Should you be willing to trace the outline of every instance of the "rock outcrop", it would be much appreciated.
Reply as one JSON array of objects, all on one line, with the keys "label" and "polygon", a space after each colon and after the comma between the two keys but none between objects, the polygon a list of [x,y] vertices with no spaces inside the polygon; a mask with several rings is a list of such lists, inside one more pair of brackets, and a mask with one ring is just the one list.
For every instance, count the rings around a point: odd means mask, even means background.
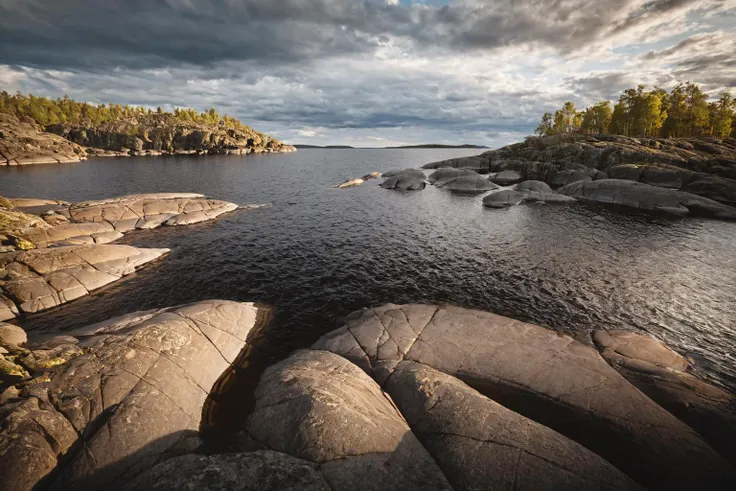
[{"label": "rock outcrop", "polygon": [[230,365],[246,343],[247,336],[263,311],[252,304],[221,301],[206,301],[180,307],[135,313],[67,333],[78,339],[76,356],[55,366],[33,380],[20,385],[0,403],[0,453],[4,457],[0,475],[0,489],[24,491],[40,485],[52,489],[116,489],[142,472],[167,458],[190,452],[199,445],[198,430],[202,406],[217,377]]},{"label": "rock outcrop", "polygon": [[[417,421],[430,426],[434,409],[442,408],[443,399],[437,397],[440,377],[430,377],[429,367],[455,379],[450,381],[456,385],[462,382],[479,393],[474,397],[497,403],[558,433],[553,440],[559,442],[574,441],[601,457],[648,489],[688,489],[692,487],[727,490],[735,484],[735,469],[694,431],[641,392],[606,363],[593,348],[543,328],[488,313],[446,306],[414,305],[398,306],[388,305],[353,315],[345,327],[322,338],[312,348],[340,354],[362,368],[387,390],[409,422]],[[446,442],[433,447],[458,469],[443,470],[446,476],[473,476],[478,473],[477,451],[463,450],[460,444],[463,434],[451,425],[432,430]],[[560,479],[548,487],[553,489],[566,488],[565,470],[572,471],[571,462],[546,461],[545,467],[538,467],[538,482],[548,482],[545,478]],[[480,433],[488,428],[480,424],[476,433],[465,434],[476,441],[476,450],[487,439],[502,443],[496,436]],[[553,452],[584,465],[602,465],[591,456],[579,461],[559,446]],[[399,383],[405,370],[419,372],[422,376],[411,374],[405,388]],[[469,429],[472,421],[470,415],[452,424]],[[599,470],[592,474],[576,469],[578,476],[602,475]],[[404,400],[421,410],[413,415]],[[441,468],[444,462],[433,454]],[[511,466],[518,469],[517,461],[512,459]],[[411,429],[422,435],[416,424]],[[547,465],[557,468],[553,474]]]},{"label": "rock outcrop", "polygon": [[489,151],[477,156],[457,158],[427,164],[423,167],[428,169],[447,168],[468,168],[482,173],[517,172],[526,180],[541,180],[556,188],[577,182],[610,178],[625,179],[662,187],[682,190],[727,204],[736,205],[736,140],[731,138],[669,139],[631,138],[613,135],[560,134],[551,136],[527,138],[524,142]]},{"label": "rock outcrop", "polygon": [[668,348],[661,342],[649,336],[630,332],[618,331],[598,331],[593,333],[593,340],[605,359],[630,382],[671,413],[694,429],[707,440],[709,444],[736,465],[736,398],[733,394],[705,382],[693,375],[690,362],[684,357]]},{"label": "rock outcrop", "polygon": [[[136,229],[150,229],[166,226],[188,225],[208,221],[238,208],[236,204],[207,198],[203,195],[191,193],[154,193],[150,194],[131,195],[101,200],[87,201],[72,204],[51,200],[15,199],[10,201],[16,208],[12,210],[0,210],[0,218],[12,213],[19,216],[14,223],[0,225],[0,233],[15,233],[39,248],[57,245],[105,244],[119,239],[126,232]],[[38,213],[38,218],[27,212]],[[7,238],[4,242],[12,243]]]},{"label": "rock outcrop", "polygon": [[382,174],[386,178],[379,186],[385,189],[402,190],[420,190],[424,189],[426,185],[424,172],[416,169],[407,169],[401,171]]},{"label": "rock outcrop", "polygon": [[31,120],[20,121],[12,115],[0,113],[0,167],[5,166],[75,162],[86,159],[87,154],[84,148],[66,139],[51,133],[44,132],[42,128]]},{"label": "rock outcrop", "polygon": [[707,198],[684,192],[622,179],[604,179],[595,181],[579,181],[557,189],[559,193],[584,201],[618,206],[676,216],[700,216],[716,218],[726,220],[736,220],[736,209]]},{"label": "rock outcrop", "polygon": [[436,186],[447,190],[459,193],[466,193],[471,194],[484,193],[498,188],[498,186],[484,177],[474,172],[464,173],[450,179],[443,179],[435,182]]},{"label": "rock outcrop", "polygon": [[[0,487],[13,491],[39,487],[56,489],[106,489],[178,491],[183,488],[255,490],[441,490],[492,489],[619,490],[734,489],[736,469],[717,453],[733,450],[732,408],[718,390],[687,372],[688,361],[649,337],[617,332],[594,332],[595,348],[549,330],[493,314],[450,306],[388,305],[349,315],[346,325],[265,370],[243,411],[242,423],[232,429],[226,448],[197,433],[209,391],[222,389],[221,376],[237,368],[250,348],[248,335],[257,332],[267,312],[252,304],[212,301],[175,308],[136,313],[66,333],[64,337],[29,342],[33,351],[3,343],[10,353],[0,360],[23,372],[0,397]],[[42,363],[54,349],[60,361]]]},{"label": "rock outcrop", "polygon": [[[84,245],[51,248],[0,254],[0,318],[8,318],[11,313],[31,313],[57,306],[86,295],[92,291],[114,282],[167,253],[169,249],[152,249],[138,248],[126,245]],[[8,300],[12,301],[17,307],[13,307]]]},{"label": "rock outcrop", "polygon": [[[534,185],[529,188],[522,188],[522,190],[510,189],[506,189],[494,192],[484,197],[483,202],[484,206],[490,208],[505,208],[527,202],[534,203],[567,204],[575,203],[577,199],[551,191],[536,191],[530,188],[542,188],[541,186]],[[538,181],[525,181],[528,182],[540,182]]]}]

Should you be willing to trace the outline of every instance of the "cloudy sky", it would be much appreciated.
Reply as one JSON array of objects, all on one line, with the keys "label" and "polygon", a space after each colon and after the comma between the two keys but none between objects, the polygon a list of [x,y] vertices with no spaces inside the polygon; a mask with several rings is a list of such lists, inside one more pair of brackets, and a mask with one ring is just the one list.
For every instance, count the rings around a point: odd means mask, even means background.
[{"label": "cloudy sky", "polygon": [[115,102],[149,106],[215,108],[288,142],[377,146],[431,142],[499,145],[519,140],[533,130],[541,113],[572,99],[579,107],[601,99],[615,99],[621,89],[641,83],[670,87],[681,79],[696,82],[713,95],[725,90],[736,93],[736,0],[267,0],[0,0],[0,88],[54,97],[64,95],[95,103]]}]

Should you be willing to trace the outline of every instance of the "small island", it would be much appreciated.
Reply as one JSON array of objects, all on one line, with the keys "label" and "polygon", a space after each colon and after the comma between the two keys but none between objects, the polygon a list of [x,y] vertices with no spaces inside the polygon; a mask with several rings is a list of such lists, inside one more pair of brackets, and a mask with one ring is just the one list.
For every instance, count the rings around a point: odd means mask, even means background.
[{"label": "small island", "polygon": [[0,165],[18,165],[72,162],[83,160],[90,156],[137,156],[230,154],[241,155],[255,153],[292,152],[295,148],[258,131],[227,115],[220,115],[213,107],[204,112],[177,108],[168,113],[159,107],[155,110],[138,106],[111,104],[98,105],[75,101],[67,97],[55,99],[18,94],[11,95],[4,91],[0,95]]}]

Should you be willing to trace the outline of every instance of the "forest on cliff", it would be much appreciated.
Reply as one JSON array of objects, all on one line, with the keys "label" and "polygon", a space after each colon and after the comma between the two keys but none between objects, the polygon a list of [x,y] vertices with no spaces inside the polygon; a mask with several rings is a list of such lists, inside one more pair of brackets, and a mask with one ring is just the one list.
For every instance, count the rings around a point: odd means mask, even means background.
[{"label": "forest on cliff", "polygon": [[541,135],[578,132],[585,133],[608,133],[634,137],[638,136],[667,137],[721,137],[736,136],[736,103],[731,95],[724,91],[717,100],[709,101],[707,96],[698,85],[689,82],[679,84],[670,91],[657,87],[647,91],[644,85],[624,90],[615,106],[609,101],[601,101],[581,111],[577,110],[573,102],[567,102],[553,114],[548,112],[543,115],[540,123],[535,132]]},{"label": "forest on cliff", "polygon": [[147,149],[170,151],[185,149],[242,148],[277,151],[284,146],[281,142],[253,129],[235,118],[220,114],[213,108],[201,112],[187,108],[176,108],[172,111],[165,111],[160,107],[153,109],[140,106],[113,104],[94,104],[76,101],[66,96],[55,99],[2,91],[0,95],[0,113],[10,114],[19,120],[38,124],[46,131],[62,136],[80,145],[114,150],[129,149],[136,151]]}]

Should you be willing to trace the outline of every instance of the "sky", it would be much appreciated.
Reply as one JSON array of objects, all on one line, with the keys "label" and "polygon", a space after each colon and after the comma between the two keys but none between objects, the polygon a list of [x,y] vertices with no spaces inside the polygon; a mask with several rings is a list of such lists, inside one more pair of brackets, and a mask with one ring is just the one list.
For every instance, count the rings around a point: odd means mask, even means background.
[{"label": "sky", "polygon": [[696,82],[713,97],[726,90],[736,95],[736,0],[422,0],[0,0],[0,89],[53,97],[68,95],[84,102],[133,104],[156,108],[192,107],[203,111],[211,106],[283,141],[320,145],[387,146],[424,143],[477,144],[495,147],[514,142],[533,132],[542,113],[556,109],[569,99],[580,108],[603,99],[616,100],[621,90],[641,84],[670,88],[680,81]]}]

